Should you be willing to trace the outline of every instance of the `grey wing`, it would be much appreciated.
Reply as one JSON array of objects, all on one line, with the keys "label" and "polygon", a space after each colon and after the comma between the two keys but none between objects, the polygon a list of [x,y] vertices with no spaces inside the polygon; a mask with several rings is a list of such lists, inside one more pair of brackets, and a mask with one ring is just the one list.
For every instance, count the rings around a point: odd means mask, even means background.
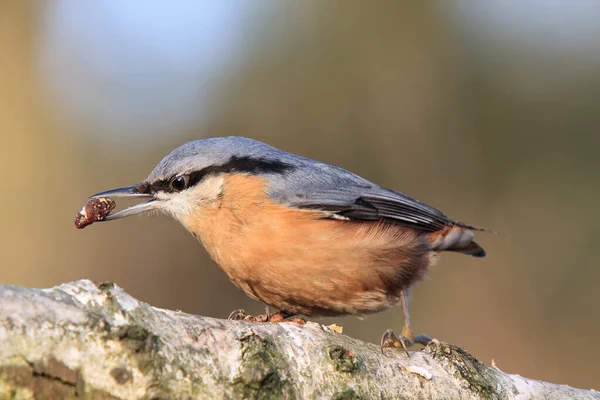
[{"label": "grey wing", "polygon": [[424,231],[433,232],[457,223],[438,210],[403,194],[383,188],[345,170],[325,164],[320,164],[306,168],[288,175],[277,177],[271,184],[271,195],[275,200],[295,208],[322,210],[326,216],[351,220],[370,221],[384,220],[389,222],[410,226]]}]

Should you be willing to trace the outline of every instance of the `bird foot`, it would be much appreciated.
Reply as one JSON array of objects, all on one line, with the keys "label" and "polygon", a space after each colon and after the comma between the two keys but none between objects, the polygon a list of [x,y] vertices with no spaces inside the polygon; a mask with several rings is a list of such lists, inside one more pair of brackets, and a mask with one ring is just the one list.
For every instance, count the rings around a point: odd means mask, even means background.
[{"label": "bird foot", "polygon": [[298,317],[296,317],[289,313],[282,311],[272,313],[267,309],[265,314],[255,316],[249,315],[242,309],[239,309],[234,311],[229,315],[228,320],[232,320],[254,322],[270,322],[274,323],[283,322],[293,322],[304,325],[305,321]]},{"label": "bird foot", "polygon": [[229,315],[227,319],[229,320],[233,320],[238,321],[243,320],[247,315],[244,309],[238,309],[233,311],[232,311]]},{"label": "bird foot", "polygon": [[404,329],[403,334],[398,337],[391,329],[387,329],[384,333],[381,340],[381,350],[383,354],[385,348],[389,348],[398,349],[403,348],[409,358],[410,355],[407,349],[416,343],[426,346],[432,339],[426,335],[420,334],[415,336],[412,331]]}]

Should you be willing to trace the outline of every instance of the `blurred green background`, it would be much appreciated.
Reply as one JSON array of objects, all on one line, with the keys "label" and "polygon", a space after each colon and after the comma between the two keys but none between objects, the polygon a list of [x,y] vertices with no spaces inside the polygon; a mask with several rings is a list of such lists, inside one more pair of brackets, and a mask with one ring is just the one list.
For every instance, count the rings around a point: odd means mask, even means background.
[{"label": "blurred green background", "polygon": [[[233,286],[196,241],[178,223],[163,217],[141,217],[75,230],[72,220],[90,193],[140,182],[163,156],[186,141],[211,136],[242,135],[265,141],[286,150],[342,166],[382,185],[410,194],[460,220],[504,232],[506,236],[478,235],[489,256],[483,260],[447,253],[426,281],[415,288],[411,311],[416,331],[463,346],[489,365],[493,359],[502,370],[554,382],[598,389],[600,370],[600,293],[598,289],[600,248],[599,174],[600,160],[600,2],[450,1],[446,2],[344,1],[82,2],[75,0],[1,0],[0,5],[0,165],[2,169],[0,282],[40,288],[83,278],[114,281],[136,297],[156,306],[222,318],[238,307],[257,314],[264,309]],[[377,344],[385,328],[401,329],[401,310],[397,309],[364,319],[334,318],[347,334]]]}]

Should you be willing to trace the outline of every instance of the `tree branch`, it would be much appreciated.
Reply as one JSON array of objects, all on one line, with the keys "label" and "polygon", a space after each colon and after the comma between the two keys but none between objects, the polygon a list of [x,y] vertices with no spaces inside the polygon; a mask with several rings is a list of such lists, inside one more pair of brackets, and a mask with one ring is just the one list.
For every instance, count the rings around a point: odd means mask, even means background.
[{"label": "tree branch", "polygon": [[113,399],[154,398],[267,398],[396,399],[401,398],[522,399],[545,398],[600,399],[600,393],[527,379],[485,366],[459,347],[435,341],[422,351],[413,353],[409,359],[404,352],[391,350],[382,355],[378,347],[337,333],[317,323],[255,323],[221,320],[155,308],[138,301],[113,284],[83,280],[44,290],[0,285],[0,398],[90,398]]}]

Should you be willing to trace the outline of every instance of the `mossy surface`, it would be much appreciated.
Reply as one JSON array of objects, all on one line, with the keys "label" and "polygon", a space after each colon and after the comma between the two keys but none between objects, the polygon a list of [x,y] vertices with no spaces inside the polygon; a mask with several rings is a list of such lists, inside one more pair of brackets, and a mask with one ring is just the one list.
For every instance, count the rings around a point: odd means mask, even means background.
[{"label": "mossy surface", "polygon": [[434,359],[441,361],[443,366],[448,366],[451,368],[450,373],[466,382],[470,390],[482,398],[487,399],[498,399],[503,397],[495,390],[495,379],[488,368],[473,356],[459,346],[439,342],[433,343],[427,346],[426,351],[430,353]]},{"label": "mossy surface", "polygon": [[350,388],[345,388],[340,391],[335,393],[331,398],[333,400],[358,400],[362,398],[356,393],[354,389]]},{"label": "mossy surface", "polygon": [[346,349],[341,346],[335,346],[329,350],[328,355],[333,364],[336,371],[343,372],[347,372],[352,373],[359,369],[359,360],[355,353]]},{"label": "mossy surface", "polygon": [[242,348],[242,361],[240,370],[233,382],[233,398],[256,399],[268,399],[297,398],[296,394],[292,384],[289,380],[282,375],[282,371],[286,371],[289,369],[284,355],[279,352],[271,339],[265,339],[255,335],[251,335],[240,340]]}]

